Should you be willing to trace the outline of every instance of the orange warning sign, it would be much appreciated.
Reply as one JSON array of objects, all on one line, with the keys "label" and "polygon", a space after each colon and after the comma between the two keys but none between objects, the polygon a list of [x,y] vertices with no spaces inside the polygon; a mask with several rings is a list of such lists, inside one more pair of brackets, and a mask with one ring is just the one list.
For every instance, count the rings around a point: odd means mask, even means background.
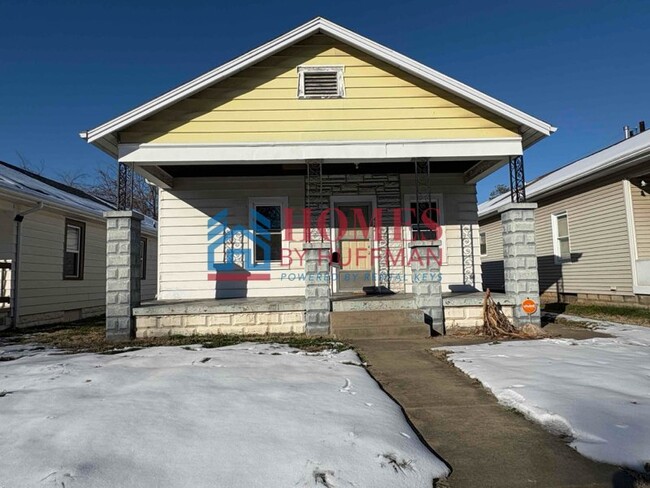
[{"label": "orange warning sign", "polygon": [[527,298],[526,299],[522,301],[521,305],[522,309],[526,314],[530,315],[534,314],[537,310],[537,304],[533,299]]}]

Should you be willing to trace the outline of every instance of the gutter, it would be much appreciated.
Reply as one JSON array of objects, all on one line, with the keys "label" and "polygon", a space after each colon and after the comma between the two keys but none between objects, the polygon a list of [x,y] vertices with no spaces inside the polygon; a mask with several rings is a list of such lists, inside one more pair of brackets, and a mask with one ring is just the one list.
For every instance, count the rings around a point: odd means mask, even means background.
[{"label": "gutter", "polygon": [[14,258],[12,273],[11,304],[11,328],[17,327],[19,315],[19,278],[21,255],[22,225],[25,216],[43,209],[44,205],[40,200],[35,206],[21,213],[15,215],[14,220],[16,223],[16,236]]}]

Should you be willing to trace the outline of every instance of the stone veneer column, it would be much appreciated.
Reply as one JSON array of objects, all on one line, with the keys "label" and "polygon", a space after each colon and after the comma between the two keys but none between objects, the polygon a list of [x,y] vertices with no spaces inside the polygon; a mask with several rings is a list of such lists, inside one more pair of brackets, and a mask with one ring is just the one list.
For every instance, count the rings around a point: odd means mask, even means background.
[{"label": "stone veneer column", "polygon": [[115,341],[128,340],[135,336],[135,323],[132,313],[133,307],[140,305],[140,243],[142,214],[132,211],[111,211],[104,213],[107,223],[106,274],[106,339]]},{"label": "stone veneer column", "polygon": [[330,245],[326,242],[312,242],[304,244],[305,278],[305,323],[306,333],[313,335],[328,334],[330,330],[330,310],[331,306],[330,293]]},{"label": "stone veneer column", "polygon": [[425,312],[425,320],[430,326],[433,332],[444,335],[444,320],[440,268],[439,264],[434,257],[438,258],[440,250],[440,241],[414,241],[410,243],[411,252],[412,286],[414,295],[415,307]]},{"label": "stone veneer column", "polygon": [[[532,203],[512,203],[500,208],[503,237],[505,293],[516,300],[513,317],[514,325],[520,327],[530,322],[540,327],[541,323],[538,269],[535,241],[535,210],[538,204]],[[521,308],[521,302],[527,298],[535,300],[538,305],[537,311],[529,317]]]}]

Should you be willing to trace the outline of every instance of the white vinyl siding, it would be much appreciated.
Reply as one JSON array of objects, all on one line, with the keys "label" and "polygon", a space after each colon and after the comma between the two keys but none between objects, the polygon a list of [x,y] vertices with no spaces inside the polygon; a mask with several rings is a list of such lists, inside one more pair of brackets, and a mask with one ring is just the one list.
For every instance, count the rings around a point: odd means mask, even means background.
[{"label": "white vinyl siding", "polygon": [[[584,189],[580,192],[571,193],[560,200],[549,202],[540,202],[536,214],[536,246],[538,258],[541,292],[585,293],[596,294],[632,294],[632,273],[623,184],[621,180]],[[569,216],[571,263],[556,264],[551,216],[565,211]]]},{"label": "white vinyl siding", "polygon": [[[302,212],[304,207],[304,176],[279,176],[273,177],[177,178],[173,189],[160,191],[159,244],[159,299],[192,299],[224,297],[302,296],[304,292],[304,280],[286,278],[286,274],[304,272],[304,264],[295,258],[296,253],[303,254]],[[215,271],[208,269],[208,249],[207,228],[208,218],[225,209],[229,210],[228,225],[249,226],[250,202],[266,198],[286,198],[288,208],[293,210],[294,241],[288,243],[283,235],[283,247],[292,249],[293,261],[273,264],[270,271],[271,280],[252,280],[245,282],[210,281],[207,276]],[[441,195],[440,206],[442,211],[443,291],[449,291],[451,285],[463,285],[462,248],[460,240],[461,224],[472,225],[476,287],[481,288],[479,232],[477,222],[475,185],[464,184],[462,175],[441,174],[436,176],[433,191]],[[415,181],[413,175],[401,175],[401,195],[415,194]],[[391,248],[403,247],[407,257],[410,232],[406,225],[401,230],[407,240],[403,242],[391,242]],[[410,266],[393,266],[390,272],[410,279]],[[403,201],[396,201],[395,207],[409,204]],[[394,228],[389,230],[394,236]]]},{"label": "white vinyl siding", "polygon": [[[294,211],[294,242],[286,242],[283,237],[283,247],[292,249],[292,255],[302,254],[302,213],[304,206],[304,176],[269,177],[249,177],[195,178],[176,178],[173,190],[160,190],[159,243],[159,299],[179,299],[278,296],[299,296],[304,294],[304,280],[282,278],[283,273],[302,271],[304,266],[299,261],[278,263],[271,265],[271,280],[229,281],[210,281],[207,276],[215,269],[208,269],[208,240],[207,235],[208,219],[224,209],[228,210],[228,226],[239,225],[249,228],[250,203],[271,198],[286,199],[286,205]],[[216,261],[223,260],[223,253],[217,253]]]},{"label": "white vinyl siding", "polygon": [[495,291],[504,291],[504,285],[503,248],[503,237],[502,224],[499,216],[490,220],[482,222],[480,226],[481,233],[485,235],[487,253],[481,257],[483,286]]},{"label": "white vinyl siding", "polygon": [[[106,267],[106,222],[102,220],[92,220],[73,214],[46,209],[27,215],[22,224],[22,254],[21,258],[19,312],[21,326],[61,322],[64,317],[64,312],[81,310],[81,317],[103,314],[105,309]],[[85,239],[83,280],[71,280],[63,279],[63,267],[66,218],[76,220],[85,220]],[[144,234],[148,241],[148,266],[147,279],[142,281],[142,299],[152,299],[155,295],[156,267],[156,236]],[[19,205],[7,200],[0,200],[0,207],[7,210],[0,213],[4,221],[1,228],[13,228],[13,217],[16,213],[26,210],[30,206]],[[9,260],[13,260],[13,245],[7,242],[6,246],[0,246],[2,256]],[[12,230],[12,244],[14,239]]]}]

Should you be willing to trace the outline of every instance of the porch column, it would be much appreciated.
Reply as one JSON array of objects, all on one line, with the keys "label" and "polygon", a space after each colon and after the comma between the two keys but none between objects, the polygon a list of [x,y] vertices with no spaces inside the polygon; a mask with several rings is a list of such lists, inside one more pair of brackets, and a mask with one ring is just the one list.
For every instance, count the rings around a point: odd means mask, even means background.
[{"label": "porch column", "polygon": [[104,213],[107,223],[106,274],[106,339],[113,341],[131,340],[135,334],[135,323],[132,313],[133,307],[140,305],[140,243],[142,214],[132,211],[112,211]]},{"label": "porch column", "polygon": [[[535,241],[535,219],[534,212],[537,207],[537,203],[512,203],[500,208],[503,234],[505,292],[516,300],[513,319],[515,326],[520,327],[530,322],[540,327],[541,323],[538,270]],[[528,298],[533,299],[538,305],[536,312],[529,317],[522,309],[521,302]]]},{"label": "porch column", "polygon": [[425,320],[430,326],[433,331],[439,334],[444,334],[444,322],[440,267],[438,262],[440,249],[440,241],[414,241],[410,243],[411,252],[412,286],[414,295],[415,307],[423,311],[425,315]]},{"label": "porch column", "polygon": [[317,335],[329,334],[330,328],[330,245],[326,242],[310,242],[304,244],[305,260],[305,320],[306,334]]}]

